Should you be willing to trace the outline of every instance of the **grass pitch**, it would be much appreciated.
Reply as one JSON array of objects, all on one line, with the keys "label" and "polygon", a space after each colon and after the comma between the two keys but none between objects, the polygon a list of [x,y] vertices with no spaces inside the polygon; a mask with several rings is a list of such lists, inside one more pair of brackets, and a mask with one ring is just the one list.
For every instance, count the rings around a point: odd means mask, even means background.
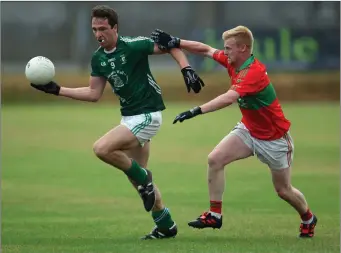
[{"label": "grass pitch", "polygon": [[6,253],[110,253],[127,253],[132,252],[147,253],[187,253],[192,252],[215,253],[285,253],[292,252],[327,253],[340,251],[340,194],[340,114],[339,105],[317,104],[283,104],[286,115],[292,122],[291,132],[295,143],[292,183],[304,193],[313,211],[317,214],[319,221],[316,231],[316,237],[312,240],[297,239],[300,218],[290,206],[276,196],[267,167],[255,158],[237,162],[227,167],[226,174],[227,181],[223,204],[224,222],[222,230],[192,230],[186,223],[208,208],[208,196],[206,182],[207,155],[223,136],[227,134],[241,117],[236,106],[178,124],[172,125],[173,118],[180,112],[191,108],[194,104],[168,104],[164,114],[163,125],[158,135],[153,139],[149,167],[153,172],[155,181],[161,189],[164,200],[178,225],[179,233],[176,239],[156,241],[140,241],[139,237],[150,231],[154,225],[150,215],[144,211],[141,201],[122,173],[99,161],[92,152],[92,143],[112,127],[119,123],[119,114],[117,105],[76,103],[65,104],[62,100],[59,104],[2,106],[2,250]]}]

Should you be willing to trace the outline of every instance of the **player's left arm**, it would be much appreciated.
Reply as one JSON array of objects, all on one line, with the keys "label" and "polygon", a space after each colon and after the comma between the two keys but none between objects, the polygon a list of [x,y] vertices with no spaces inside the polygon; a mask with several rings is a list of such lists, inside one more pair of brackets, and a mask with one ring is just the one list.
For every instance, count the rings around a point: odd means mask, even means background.
[{"label": "player's left arm", "polygon": [[200,106],[201,112],[203,114],[219,110],[228,106],[232,104],[237,101],[239,97],[242,97],[259,91],[260,87],[257,83],[257,80],[261,78],[262,72],[255,70],[250,70],[247,68],[239,72],[238,78],[239,82],[236,84],[232,84],[231,88],[225,93],[206,103]]},{"label": "player's left arm", "polygon": [[169,53],[167,50],[161,50],[158,45],[159,44],[154,43],[153,54],[155,55],[159,55]]},{"label": "player's left arm", "polygon": [[230,89],[225,93],[206,103],[200,106],[195,107],[190,110],[184,112],[177,115],[173,123],[174,124],[179,121],[182,122],[185,120],[192,118],[199,115],[215,111],[229,106],[237,101],[239,97],[242,97],[257,92],[262,87],[257,84],[257,80],[261,77],[262,73],[258,71],[249,71],[249,69],[245,69],[239,73],[239,77],[240,83],[232,85],[231,89]]},{"label": "player's left arm", "polygon": [[159,48],[158,44],[154,43],[154,54],[160,54],[169,53],[178,64],[181,70],[187,89],[188,93],[192,89],[195,93],[199,93],[202,87],[206,86],[205,85],[201,78],[200,78],[194,70],[190,65],[186,55],[185,54],[181,49],[175,48],[168,50],[170,51],[162,50]]},{"label": "player's left arm", "polygon": [[233,84],[229,90],[225,93],[206,103],[200,106],[202,113],[207,113],[215,111],[226,107],[232,104],[237,101],[239,97],[244,97],[244,96],[253,94],[259,91],[264,88],[262,85],[258,85],[258,81],[264,73],[260,72],[262,71],[245,69],[240,72],[238,77],[239,83],[237,84]]},{"label": "player's left arm", "polygon": [[206,103],[200,106],[202,114],[203,114],[219,110],[228,106],[229,106],[237,101],[240,96],[240,94],[234,90],[230,89],[225,93]]},{"label": "player's left arm", "polygon": [[180,49],[174,48],[175,49],[171,49],[169,52],[173,58],[178,64],[181,70],[185,68],[191,68],[190,64],[189,63],[188,59],[184,52]]},{"label": "player's left arm", "polygon": [[230,89],[225,93],[206,103],[200,106],[195,107],[190,110],[184,112],[177,115],[173,122],[174,125],[177,121],[182,122],[185,120],[192,118],[201,114],[203,114],[211,112],[216,111],[229,106],[235,102],[237,101],[237,100],[240,96],[240,94],[234,90]]},{"label": "player's left arm", "polygon": [[178,64],[181,70],[182,69],[188,67],[190,67],[189,61],[188,61],[187,57],[181,49],[176,48],[172,49],[169,51],[161,50],[157,44],[155,42],[154,47],[154,54],[158,55],[163,54],[169,53]]}]

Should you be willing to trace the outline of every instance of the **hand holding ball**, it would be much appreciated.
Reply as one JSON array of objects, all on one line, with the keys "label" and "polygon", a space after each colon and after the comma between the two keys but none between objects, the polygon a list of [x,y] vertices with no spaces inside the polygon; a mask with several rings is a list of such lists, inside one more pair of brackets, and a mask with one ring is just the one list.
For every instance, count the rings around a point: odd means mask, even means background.
[{"label": "hand holding ball", "polygon": [[51,60],[42,56],[38,56],[31,59],[27,64],[25,69],[25,73],[26,77],[30,82],[32,87],[50,94],[59,95],[60,87],[59,85],[52,81],[55,75],[55,69],[54,65]]}]

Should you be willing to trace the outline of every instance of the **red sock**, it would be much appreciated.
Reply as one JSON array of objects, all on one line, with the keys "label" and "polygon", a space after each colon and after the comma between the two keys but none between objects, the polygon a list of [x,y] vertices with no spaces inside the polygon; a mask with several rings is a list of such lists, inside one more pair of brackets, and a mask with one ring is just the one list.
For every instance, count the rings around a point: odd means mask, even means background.
[{"label": "red sock", "polygon": [[222,205],[222,201],[210,201],[210,211],[213,212],[221,214]]},{"label": "red sock", "polygon": [[302,221],[307,221],[311,219],[313,215],[309,208],[308,208],[306,212],[303,214],[301,216]]}]

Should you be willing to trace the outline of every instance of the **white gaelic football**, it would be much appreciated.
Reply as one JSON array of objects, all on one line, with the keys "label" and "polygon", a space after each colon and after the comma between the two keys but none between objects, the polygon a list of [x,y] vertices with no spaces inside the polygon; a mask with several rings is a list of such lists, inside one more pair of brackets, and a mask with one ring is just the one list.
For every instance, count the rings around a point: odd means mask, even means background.
[{"label": "white gaelic football", "polygon": [[29,61],[26,66],[25,73],[26,77],[30,82],[31,83],[38,85],[43,85],[48,83],[53,80],[53,79],[55,75],[55,69],[54,65],[51,60],[43,56],[36,56]]}]

